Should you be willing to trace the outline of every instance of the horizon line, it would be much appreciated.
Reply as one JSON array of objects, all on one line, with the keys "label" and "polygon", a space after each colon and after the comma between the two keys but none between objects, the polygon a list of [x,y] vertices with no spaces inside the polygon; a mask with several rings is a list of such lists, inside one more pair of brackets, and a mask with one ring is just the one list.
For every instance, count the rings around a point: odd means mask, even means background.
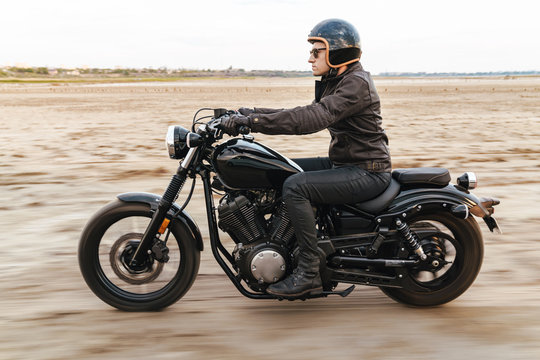
[{"label": "horizon line", "polygon": [[[14,72],[9,69],[31,69],[36,70],[40,69],[70,71],[78,70],[129,71],[166,71],[190,73],[196,73],[201,72],[205,73],[222,72],[245,73],[256,72],[271,72],[294,73],[300,73],[311,74],[312,70],[294,70],[272,69],[256,69],[246,70],[242,68],[235,68],[231,66],[224,69],[220,69],[172,68],[162,66],[155,68],[151,66],[147,67],[124,67],[120,66],[108,67],[98,67],[82,66],[70,67],[30,66],[19,64],[17,65],[1,65],[0,70]],[[421,75],[425,76],[450,75],[521,75],[531,75],[540,74],[540,70],[499,70],[497,71],[434,71],[430,72],[424,71],[385,71],[373,74],[377,76],[417,76]],[[39,74],[42,75],[49,75],[47,74]]]}]

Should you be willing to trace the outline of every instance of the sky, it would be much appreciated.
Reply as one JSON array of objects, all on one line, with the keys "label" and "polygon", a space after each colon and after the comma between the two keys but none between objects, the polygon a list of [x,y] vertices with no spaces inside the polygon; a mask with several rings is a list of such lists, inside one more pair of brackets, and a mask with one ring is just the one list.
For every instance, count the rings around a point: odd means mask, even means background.
[{"label": "sky", "polygon": [[94,67],[105,68],[126,67],[145,68],[223,69],[228,68],[310,71],[307,61],[311,45],[306,41],[308,33],[320,21],[330,18],[340,18],[348,21],[358,29],[362,44],[362,65],[373,74],[384,72],[472,72],[540,70],[540,2],[533,0],[492,1],[474,0],[431,1],[417,0],[340,1],[300,0],[154,0],[150,1],[132,0],[59,0],[37,1],[19,0],[0,2],[0,66]]}]

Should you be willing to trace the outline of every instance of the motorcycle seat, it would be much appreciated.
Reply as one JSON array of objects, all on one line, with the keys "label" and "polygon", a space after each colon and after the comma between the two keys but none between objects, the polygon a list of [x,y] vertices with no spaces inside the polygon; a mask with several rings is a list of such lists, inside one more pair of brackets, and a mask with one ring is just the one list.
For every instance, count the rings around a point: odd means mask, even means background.
[{"label": "motorcycle seat", "polygon": [[402,184],[426,184],[440,186],[444,186],[448,185],[451,179],[450,173],[446,168],[424,167],[420,168],[413,168],[397,169],[392,172],[392,177]]},{"label": "motorcycle seat", "polygon": [[399,182],[392,178],[390,183],[386,190],[382,193],[376,197],[370,200],[364,202],[353,204],[355,208],[370,214],[376,214],[386,209],[399,193],[401,187]]}]

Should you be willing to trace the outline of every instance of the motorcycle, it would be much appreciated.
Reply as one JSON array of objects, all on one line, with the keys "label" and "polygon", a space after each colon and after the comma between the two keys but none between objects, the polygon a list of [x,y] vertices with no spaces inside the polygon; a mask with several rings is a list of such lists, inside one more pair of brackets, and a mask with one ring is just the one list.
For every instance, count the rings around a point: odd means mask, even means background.
[{"label": "motorcycle", "polygon": [[[141,192],[124,193],[98,211],[87,223],[81,235],[78,252],[80,269],[89,288],[107,304],[125,311],[148,311],[162,309],[178,301],[190,288],[196,277],[204,245],[200,230],[185,209],[193,194],[196,178],[200,177],[203,183],[211,249],[214,257],[232,283],[244,296],[254,299],[285,299],[265,292],[268,285],[284,279],[296,266],[299,252],[293,227],[281,198],[282,184],[288,176],[303,171],[298,163],[255,141],[247,127],[239,128],[241,136],[219,143],[224,134],[220,123],[234,111],[204,108],[195,114],[191,131],[181,126],[170,126],[165,138],[170,158],[179,160],[180,164],[163,196]],[[458,297],[470,287],[479,272],[483,258],[483,243],[481,231],[475,217],[482,218],[491,232],[500,228],[492,215],[499,200],[492,198],[479,198],[469,191],[478,185],[475,173],[467,172],[457,178],[457,184],[451,184],[448,170],[440,168],[393,169],[391,182],[385,191],[362,203],[333,205],[313,204],[317,222],[318,246],[323,293],[304,295],[301,299],[334,295],[345,297],[351,293],[356,284],[379,287],[387,296],[401,303],[413,306],[433,306],[446,303]],[[192,179],[191,189],[182,206],[175,202],[187,178]],[[218,227],[228,234],[234,242],[234,250],[227,249],[220,238]],[[213,111],[213,115],[197,117],[202,110]],[[339,283],[352,284],[344,290],[336,290]],[[214,194],[221,196],[217,208],[214,204]]]}]

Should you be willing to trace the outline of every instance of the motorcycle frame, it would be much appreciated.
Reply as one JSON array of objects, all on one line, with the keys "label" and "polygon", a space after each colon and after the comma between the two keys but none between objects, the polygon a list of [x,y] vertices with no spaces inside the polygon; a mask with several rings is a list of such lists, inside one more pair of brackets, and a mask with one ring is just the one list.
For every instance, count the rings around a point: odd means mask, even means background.
[{"label": "motorcycle frame", "polygon": [[203,182],[208,225],[209,229],[210,241],[211,249],[214,257],[223,270],[242,295],[252,299],[274,299],[275,296],[267,294],[261,294],[248,291],[241,283],[241,279],[240,275],[235,275],[223,258],[222,254],[232,265],[234,260],[232,256],[223,245],[220,241],[214,204],[211,187],[209,170],[205,169],[199,172]]}]

